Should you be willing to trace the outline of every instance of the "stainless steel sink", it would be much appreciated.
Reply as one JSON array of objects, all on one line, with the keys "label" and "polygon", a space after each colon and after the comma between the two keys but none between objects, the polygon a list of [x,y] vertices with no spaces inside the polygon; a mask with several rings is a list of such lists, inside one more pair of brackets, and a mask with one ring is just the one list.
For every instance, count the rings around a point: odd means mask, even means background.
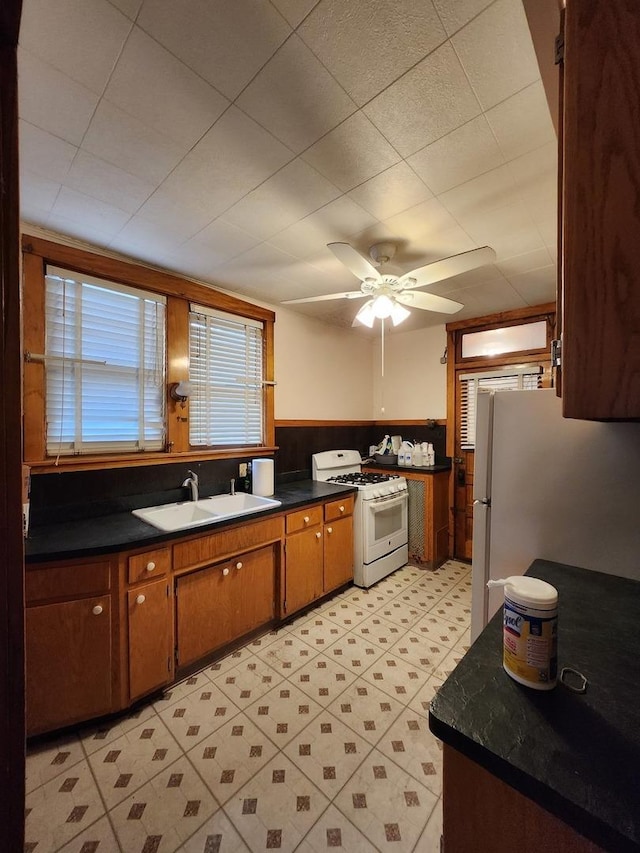
[{"label": "stainless steel sink", "polygon": [[232,494],[222,494],[194,501],[181,502],[133,510],[133,514],[155,527],[166,532],[192,528],[273,508],[281,505],[280,501],[270,498],[244,493]]}]

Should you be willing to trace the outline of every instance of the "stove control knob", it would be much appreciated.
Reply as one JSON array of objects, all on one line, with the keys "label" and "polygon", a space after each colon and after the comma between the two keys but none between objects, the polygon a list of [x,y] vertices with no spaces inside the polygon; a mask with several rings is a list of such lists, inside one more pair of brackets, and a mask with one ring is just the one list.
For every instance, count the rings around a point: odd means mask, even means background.
[{"label": "stove control knob", "polygon": [[394,484],[389,486],[389,493],[393,494],[399,491],[399,487]]}]

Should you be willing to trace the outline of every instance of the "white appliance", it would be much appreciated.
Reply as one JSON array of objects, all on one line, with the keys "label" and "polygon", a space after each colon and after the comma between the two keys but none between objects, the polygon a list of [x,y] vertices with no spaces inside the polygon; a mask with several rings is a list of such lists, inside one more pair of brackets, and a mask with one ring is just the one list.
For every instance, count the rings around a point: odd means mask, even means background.
[{"label": "white appliance", "polygon": [[352,485],[357,488],[354,510],[354,583],[361,587],[370,587],[388,574],[405,565],[408,560],[408,519],[406,479],[398,475],[361,472],[362,459],[359,452],[354,450],[339,450],[317,453],[312,456],[312,475],[314,480]]},{"label": "white appliance", "polygon": [[485,588],[488,580],[524,573],[536,557],[640,580],[640,424],[581,421],[562,418],[561,403],[553,389],[527,391],[479,392],[477,400],[474,481],[471,640],[475,639],[503,601],[503,590]]}]

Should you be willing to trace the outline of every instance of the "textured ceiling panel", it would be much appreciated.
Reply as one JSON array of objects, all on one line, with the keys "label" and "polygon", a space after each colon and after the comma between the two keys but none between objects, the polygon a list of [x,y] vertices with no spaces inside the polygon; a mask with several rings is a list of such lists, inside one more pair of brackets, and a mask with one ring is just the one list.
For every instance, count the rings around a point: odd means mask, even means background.
[{"label": "textured ceiling panel", "polygon": [[[20,50],[20,137],[22,218],[27,225],[38,226],[265,302],[358,290],[359,282],[326,248],[327,242],[348,242],[366,256],[373,243],[386,240],[395,244],[394,268],[400,272],[487,244],[497,251],[496,264],[431,285],[430,291],[464,303],[456,319],[554,299],[556,232],[556,140],[521,0],[233,0],[24,0]],[[289,309],[349,328],[361,301],[336,299]],[[444,315],[416,309],[398,331],[442,323]]]}]

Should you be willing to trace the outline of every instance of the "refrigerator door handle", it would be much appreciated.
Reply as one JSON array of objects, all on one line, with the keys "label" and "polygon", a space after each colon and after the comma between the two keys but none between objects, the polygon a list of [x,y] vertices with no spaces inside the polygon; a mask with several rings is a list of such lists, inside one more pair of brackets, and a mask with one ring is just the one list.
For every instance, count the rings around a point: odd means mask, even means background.
[{"label": "refrigerator door handle", "polygon": [[489,498],[484,498],[482,499],[477,499],[473,500],[473,505],[482,505],[490,507],[491,505],[491,499]]}]

